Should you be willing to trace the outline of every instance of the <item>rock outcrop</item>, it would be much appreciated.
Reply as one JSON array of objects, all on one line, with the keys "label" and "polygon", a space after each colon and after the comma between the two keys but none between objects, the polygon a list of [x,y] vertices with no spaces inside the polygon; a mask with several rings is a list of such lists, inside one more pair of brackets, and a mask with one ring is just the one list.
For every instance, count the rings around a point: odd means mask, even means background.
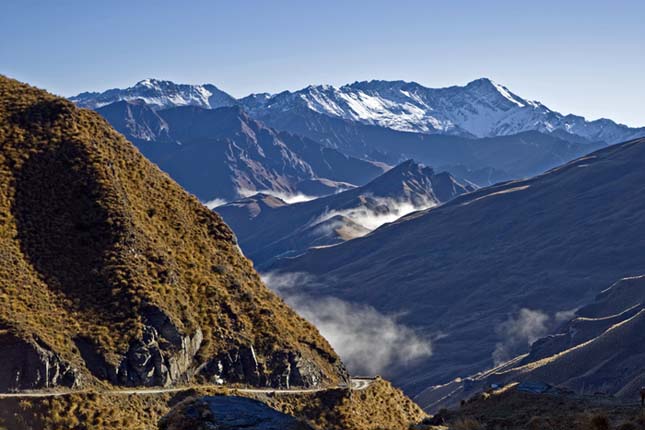
[{"label": "rock outcrop", "polygon": [[0,392],[7,392],[46,388],[57,386],[74,387],[79,381],[79,375],[71,365],[51,350],[49,346],[36,337],[23,337],[14,332],[10,327],[0,324],[0,348],[2,359],[0,367]]},{"label": "rock outcrop", "polygon": [[[165,313],[157,307],[149,305],[144,308],[143,318],[146,323],[143,327],[142,337],[132,341],[128,349],[115,364],[111,364],[99,351],[98,347],[86,338],[75,338],[76,344],[82,355],[88,369],[99,379],[106,380],[116,385],[133,386],[166,386],[173,383],[188,382],[194,374],[196,363],[195,359],[203,340],[203,334],[200,328],[191,335],[183,335]],[[253,382],[243,378],[242,382],[251,383]]]},{"label": "rock outcrop", "polygon": [[300,353],[292,351],[279,351],[267,358],[266,363],[259,363],[253,346],[241,346],[223,353],[212,359],[200,369],[199,375],[210,383],[221,384],[232,384],[249,383],[253,385],[285,389],[293,387],[305,387],[309,388],[318,386],[324,379],[324,375],[314,363],[303,357]]}]

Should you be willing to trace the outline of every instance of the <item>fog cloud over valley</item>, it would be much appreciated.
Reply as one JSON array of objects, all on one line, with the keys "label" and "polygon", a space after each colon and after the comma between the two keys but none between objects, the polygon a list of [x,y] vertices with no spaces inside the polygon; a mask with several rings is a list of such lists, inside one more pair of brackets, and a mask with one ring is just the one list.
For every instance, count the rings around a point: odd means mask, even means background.
[{"label": "fog cloud over valley", "polygon": [[369,197],[370,203],[353,208],[344,210],[336,210],[328,211],[312,222],[312,225],[318,224],[335,217],[345,217],[371,231],[387,223],[393,222],[402,217],[410,213],[421,210],[427,209],[436,205],[434,202],[428,200],[420,204],[415,204],[407,200],[399,200],[388,198],[377,198]]},{"label": "fog cloud over valley", "polygon": [[245,198],[257,194],[265,194],[273,196],[278,198],[289,204],[304,202],[316,199],[316,196],[312,196],[302,193],[291,193],[278,191],[269,189],[261,190],[239,189],[238,192],[239,195]]},{"label": "fog cloud over valley", "polygon": [[533,342],[551,333],[560,324],[574,317],[576,309],[560,311],[551,316],[546,313],[539,310],[534,310],[526,308],[521,308],[515,316],[511,315],[503,322],[497,326],[496,333],[504,339],[497,343],[492,356],[495,365],[501,364],[515,357],[520,354],[525,353]]},{"label": "fog cloud over valley", "polygon": [[399,322],[396,316],[382,314],[370,306],[347,302],[334,297],[313,297],[297,291],[299,286],[316,284],[318,280],[306,273],[278,273],[273,272],[262,275],[264,283],[283,297],[285,301],[301,315],[315,325],[341,357],[353,375],[361,374],[370,375],[383,374],[393,367],[407,366],[422,358],[430,356],[432,351],[430,341],[419,336],[415,331]]},{"label": "fog cloud over valley", "polygon": [[226,204],[227,202],[226,200],[218,198],[215,198],[208,201],[202,203],[207,207],[207,208],[212,210],[213,209],[219,206]]}]

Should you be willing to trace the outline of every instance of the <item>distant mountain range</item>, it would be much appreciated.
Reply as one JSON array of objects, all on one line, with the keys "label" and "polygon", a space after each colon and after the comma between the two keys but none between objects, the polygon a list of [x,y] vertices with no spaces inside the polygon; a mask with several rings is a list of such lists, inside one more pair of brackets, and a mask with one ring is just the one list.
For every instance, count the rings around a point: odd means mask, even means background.
[{"label": "distant mountain range", "polygon": [[309,111],[272,113],[258,119],[264,123],[277,129],[308,137],[322,144],[356,157],[381,161],[390,164],[397,164],[407,159],[412,159],[438,169],[449,171],[480,186],[486,186],[503,181],[533,176],[605,146],[605,142],[589,142],[580,137],[558,133],[547,134],[535,131],[524,132],[513,135],[485,138],[474,138],[449,135],[402,132],[379,126],[363,124]]},{"label": "distant mountain range", "polygon": [[[556,327],[550,326],[563,314],[589,302],[604,288],[623,277],[645,273],[645,204],[640,196],[645,179],[645,138],[598,151],[528,180],[506,182],[466,194],[438,207],[408,215],[365,236],[327,248],[316,249],[296,258],[277,260],[272,269],[286,273],[307,273],[317,282],[299,286],[303,293],[314,296],[323,293],[351,302],[371,305],[382,312],[401,315],[402,322],[433,340],[433,355],[410,371],[396,376],[395,380],[414,393],[433,385],[474,374],[525,350],[533,339]],[[537,318],[545,324],[536,334],[520,331],[520,342],[505,328],[528,312],[528,323]]]},{"label": "distant mountain range", "polygon": [[528,131],[571,134],[592,142],[617,143],[645,135],[645,128],[631,128],[606,119],[590,121],[575,115],[563,115],[548,108],[539,102],[525,99],[515,94],[506,87],[486,78],[481,78],[462,86],[432,89],[413,82],[395,81],[371,81],[357,82],[337,88],[327,85],[312,86],[293,92],[286,91],[278,94],[254,94],[237,100],[210,84],[198,85],[176,84],[169,81],[146,79],[127,89],[112,89],[101,93],[87,92],[71,98],[77,105],[94,109],[122,100],[142,100],[156,109],[190,105],[206,108],[215,108],[240,104],[254,117],[262,118],[277,113],[308,111],[364,124],[375,125],[400,131],[430,134],[443,134],[482,138],[510,135]]},{"label": "distant mountain range", "polygon": [[284,92],[273,96],[255,95],[239,100],[254,114],[262,116],[269,112],[307,109],[322,114],[372,125],[376,125],[400,131],[480,137],[491,137],[509,135],[527,131],[537,131],[549,133],[558,131],[576,135],[591,141],[601,141],[612,144],[645,134],[645,129],[632,129],[609,120],[586,121],[582,116],[564,115],[551,110],[539,102],[527,100],[513,93],[509,89],[484,77],[462,87],[458,86],[436,89],[428,88],[413,82],[395,81],[373,81],[357,82],[337,88],[327,85],[311,86],[295,92]]},{"label": "distant mountain range", "polygon": [[[71,98],[77,105],[99,110],[113,126],[135,142],[146,154],[191,191],[206,199],[219,198],[229,200],[239,197],[235,187],[260,191],[266,187],[280,193],[301,191],[292,179],[276,179],[275,166],[267,166],[270,156],[254,161],[254,169],[246,165],[242,170],[254,170],[248,179],[241,179],[237,167],[233,167],[235,177],[223,192],[221,188],[206,189],[217,182],[206,178],[197,188],[194,183],[198,174],[207,176],[208,166],[203,163],[188,180],[174,174],[185,167],[178,167],[163,152],[169,148],[142,145],[140,141],[185,143],[208,140],[219,126],[213,119],[195,109],[182,111],[183,126],[174,125],[171,132],[164,110],[190,106],[207,110],[238,105],[252,118],[279,132],[287,132],[307,138],[323,147],[339,151],[319,150],[334,158],[345,156],[392,165],[411,159],[450,172],[482,187],[507,180],[533,176],[607,145],[645,135],[645,128],[630,128],[608,120],[588,121],[581,117],[553,112],[540,103],[521,98],[503,86],[488,79],[478,79],[465,86],[434,89],[400,81],[381,81],[359,82],[337,88],[329,86],[311,86],[298,91],[275,94],[254,94],[237,100],[212,85],[189,85],[151,79],[146,79],[129,88],[79,94]],[[317,167],[325,166],[326,172],[318,171],[309,158],[308,162],[314,170],[314,176],[360,186],[366,182],[348,179],[348,172],[323,161]],[[198,127],[200,135],[179,136],[178,127]],[[316,196],[339,187],[317,187]],[[196,161],[198,151],[184,150]],[[269,179],[257,171],[269,171]],[[280,158],[276,163],[291,165]]]},{"label": "distant mountain range", "polygon": [[408,161],[390,170],[364,186],[313,200],[290,205],[271,195],[259,194],[214,208],[235,231],[245,255],[252,259],[256,267],[261,268],[277,258],[301,254],[313,246],[326,246],[362,236],[387,222],[391,222],[413,211],[425,209],[448,201],[457,196],[475,189],[472,185],[460,182],[446,172],[436,173],[430,168]]}]

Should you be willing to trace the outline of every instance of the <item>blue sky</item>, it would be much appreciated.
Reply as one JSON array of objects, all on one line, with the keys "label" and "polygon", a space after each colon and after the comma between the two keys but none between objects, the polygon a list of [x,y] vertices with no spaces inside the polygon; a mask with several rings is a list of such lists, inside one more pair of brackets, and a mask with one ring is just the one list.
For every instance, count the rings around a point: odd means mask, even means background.
[{"label": "blue sky", "polygon": [[428,0],[313,1],[301,0],[173,1],[131,0],[89,1],[63,0],[53,1],[3,0],[0,18],[0,72],[68,97],[82,91],[128,86],[143,78],[152,77],[190,83],[212,83],[235,96],[300,88],[312,83],[328,83],[336,85],[370,79],[402,79],[433,87],[463,84],[479,77],[490,77],[525,98],[536,99],[561,112],[582,114],[591,118],[607,117],[634,126],[645,126],[645,0],[506,1]]}]

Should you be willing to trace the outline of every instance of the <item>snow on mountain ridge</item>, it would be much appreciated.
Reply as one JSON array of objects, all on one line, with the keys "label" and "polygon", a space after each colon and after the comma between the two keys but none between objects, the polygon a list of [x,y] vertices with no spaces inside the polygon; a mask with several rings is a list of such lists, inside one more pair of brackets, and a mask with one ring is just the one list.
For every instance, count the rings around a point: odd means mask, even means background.
[{"label": "snow on mountain ridge", "polygon": [[196,85],[180,84],[165,80],[159,80],[150,78],[137,82],[134,86],[124,89],[111,89],[101,93],[82,93],[70,99],[79,106],[94,109],[119,101],[127,101],[142,100],[156,110],[180,106],[197,106],[210,109],[226,106],[231,106],[237,103],[235,99],[211,84]]},{"label": "snow on mountain ridge", "polygon": [[[480,79],[470,83],[464,87],[452,87],[437,89],[430,89],[413,82],[395,81],[362,81],[336,88],[331,86],[311,86],[295,92],[284,92],[271,97],[261,108],[275,109],[300,104],[315,112],[369,124],[378,125],[402,131],[429,133],[443,133],[478,136],[487,136],[489,131],[482,128],[497,120],[499,116],[513,107],[536,106],[536,102],[529,102],[513,94],[506,88],[487,79]],[[478,104],[481,109],[474,109]],[[487,117],[482,118],[482,111]]]},{"label": "snow on mountain ridge", "polygon": [[113,89],[100,93],[82,93],[70,99],[80,106],[95,109],[120,100],[130,101],[140,99],[156,110],[179,106],[191,105],[209,109],[240,104],[254,117],[260,118],[285,112],[307,111],[356,122],[384,127],[400,131],[430,134],[446,134],[470,137],[491,137],[516,134],[527,131],[558,132],[576,135],[586,140],[611,144],[645,136],[645,128],[632,128],[604,119],[593,121],[574,115],[563,115],[550,109],[539,102],[525,99],[513,93],[506,87],[487,78],[480,78],[465,85],[432,89],[413,82],[376,80],[356,82],[338,87],[327,85],[312,85],[297,91],[286,91],[272,95],[267,93],[253,94],[238,100],[210,84],[196,85],[176,84],[170,81],[146,79],[126,89]]},{"label": "snow on mountain ridge", "polygon": [[239,100],[254,115],[260,117],[272,111],[286,111],[305,108],[321,114],[402,131],[412,132],[449,134],[476,137],[490,137],[515,134],[526,131],[552,132],[558,130],[580,136],[588,140],[615,143],[645,135],[645,128],[635,129],[610,121],[587,121],[582,117],[571,115],[563,115],[550,109],[539,102],[525,99],[513,93],[506,87],[487,78],[480,78],[465,85],[431,89],[414,82],[377,80],[356,82],[336,88],[328,85],[309,86],[294,92],[287,91],[277,94],[251,106],[246,104],[246,99]]}]

